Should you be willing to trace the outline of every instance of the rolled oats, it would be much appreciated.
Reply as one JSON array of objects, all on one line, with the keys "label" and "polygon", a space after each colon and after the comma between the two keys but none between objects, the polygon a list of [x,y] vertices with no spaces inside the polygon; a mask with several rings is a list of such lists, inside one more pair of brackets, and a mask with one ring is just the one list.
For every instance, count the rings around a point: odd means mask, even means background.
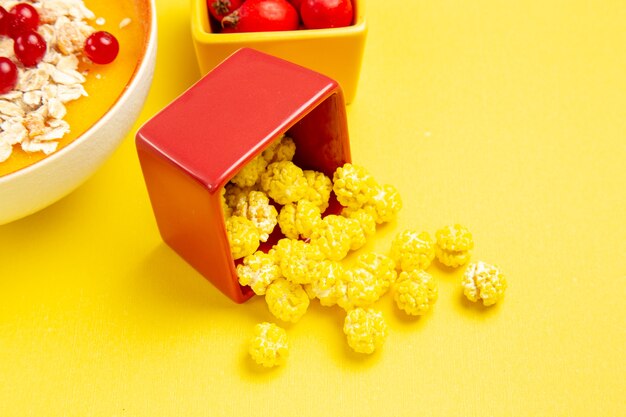
[{"label": "rolled oats", "polygon": [[67,22],[57,26],[56,29],[57,44],[59,49],[63,54],[68,55],[74,54],[78,52],[82,49],[86,38],[77,27],[68,20]]},{"label": "rolled oats", "polygon": [[24,109],[19,105],[13,102],[5,100],[0,100],[0,113],[6,116],[23,118],[25,114]]},{"label": "rolled oats", "polygon": [[122,29],[130,24],[132,21],[129,17],[122,19],[119,24],[119,28]]},{"label": "rolled oats", "polygon": [[34,108],[39,107],[42,103],[43,96],[43,92],[39,90],[35,90],[37,91],[31,91],[25,92],[22,96],[22,102],[31,108]]},{"label": "rolled oats", "polygon": [[[11,156],[14,146],[20,145],[23,151],[50,154],[57,150],[58,143],[70,130],[69,124],[63,120],[68,112],[64,104],[88,95],[83,86],[86,80],[85,76],[77,71],[85,39],[96,30],[86,21],[93,21],[96,16],[85,5],[82,0],[32,0],[28,2],[39,12],[40,24],[38,31],[47,43],[47,51],[42,61],[35,68],[25,68],[18,63],[18,83],[13,91],[0,96],[0,163],[5,161]],[[0,56],[5,56],[17,63],[13,49],[13,40],[3,36],[0,40]],[[8,10],[21,1],[11,0],[0,0],[0,5]]]},{"label": "rolled oats", "polygon": [[28,136],[31,138],[44,134],[46,130],[45,118],[43,114],[36,112],[32,112],[25,116],[23,124],[28,131]]},{"label": "rolled oats", "polygon": [[66,108],[61,101],[56,98],[48,98],[48,113],[53,119],[62,120],[67,112]]}]

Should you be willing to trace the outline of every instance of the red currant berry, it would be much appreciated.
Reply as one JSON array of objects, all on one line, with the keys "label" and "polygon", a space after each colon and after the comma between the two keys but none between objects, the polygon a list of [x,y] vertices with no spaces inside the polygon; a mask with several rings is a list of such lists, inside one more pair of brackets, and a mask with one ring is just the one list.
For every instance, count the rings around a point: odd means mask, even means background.
[{"label": "red currant berry", "polygon": [[29,4],[23,3],[19,3],[10,10],[11,19],[9,23],[9,30],[8,34],[14,39],[21,33],[30,30],[37,30],[40,20],[39,15],[35,8]]},{"label": "red currant berry", "polygon": [[6,11],[7,10],[0,6],[0,35],[8,35],[9,31],[9,27],[11,19],[11,17],[10,13]]},{"label": "red currant berry", "polygon": [[351,0],[302,0],[300,10],[303,24],[308,29],[336,28],[350,26],[353,19],[353,6]]},{"label": "red currant berry", "polygon": [[17,83],[18,79],[18,73],[17,66],[8,58],[4,57],[0,57],[0,94],[5,94],[13,90]]},{"label": "red currant berry", "polygon": [[107,64],[113,61],[116,57],[119,51],[119,44],[116,38],[111,34],[105,31],[99,31],[90,35],[86,40],[84,50],[87,57],[97,64]]},{"label": "red currant berry", "polygon": [[15,38],[14,47],[14,51],[17,58],[25,67],[34,67],[42,60],[46,52],[47,46],[45,41],[41,35],[34,31],[30,30],[20,34]]}]

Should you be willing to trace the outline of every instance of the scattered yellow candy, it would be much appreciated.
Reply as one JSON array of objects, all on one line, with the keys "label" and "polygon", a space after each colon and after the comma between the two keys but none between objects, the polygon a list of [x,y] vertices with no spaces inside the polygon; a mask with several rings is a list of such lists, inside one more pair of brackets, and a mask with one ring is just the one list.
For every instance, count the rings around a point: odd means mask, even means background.
[{"label": "scattered yellow candy", "polygon": [[250,191],[245,199],[240,199],[232,215],[245,217],[253,222],[259,232],[261,242],[266,242],[273,231],[277,223],[278,212],[274,206],[270,204],[269,199],[266,194],[260,191]]},{"label": "scattered yellow candy", "polygon": [[287,161],[291,161],[293,158],[296,150],[296,146],[293,139],[286,136],[282,136],[282,137],[274,141],[266,150],[262,152],[262,156],[268,164],[276,162]]},{"label": "scattered yellow candy", "polygon": [[352,243],[352,237],[346,233],[351,224],[348,218],[335,215],[329,215],[324,217],[317,228],[313,232],[311,236],[311,243],[318,246],[326,258],[337,261],[344,259],[350,250]]},{"label": "scattered yellow candy", "polygon": [[340,204],[345,207],[349,207],[355,209],[362,207],[372,197],[375,187],[377,184],[373,177],[370,175],[366,169],[360,166],[347,163],[337,169],[333,176],[333,190]]},{"label": "scattered yellow candy", "polygon": [[320,223],[322,219],[321,215],[321,211],[319,207],[313,203],[307,200],[301,200],[297,202],[296,206],[295,227],[302,238],[310,238],[313,231]]},{"label": "scattered yellow candy", "polygon": [[289,356],[287,335],[286,331],[273,323],[264,322],[256,325],[254,329],[254,335],[249,344],[249,354],[256,363],[265,367],[272,367],[283,364]]},{"label": "scattered yellow candy", "polygon": [[371,309],[355,308],[347,313],[344,323],[343,330],[347,337],[347,343],[353,350],[359,353],[371,354],[383,345],[387,335],[387,326],[381,312]]},{"label": "scattered yellow candy", "polygon": [[424,270],[428,268],[435,256],[434,242],[427,232],[404,231],[396,236],[392,242],[390,256],[396,264],[396,268],[408,272],[415,270]]},{"label": "scattered yellow candy", "polygon": [[[301,169],[292,162],[296,149],[293,139],[282,136],[241,170],[221,192],[221,202],[232,252],[234,259],[245,258],[236,268],[240,285],[250,286],[256,295],[264,295],[270,312],[279,319],[288,322],[297,322],[306,313],[311,299],[318,298],[322,306],[338,305],[347,312],[343,328],[349,346],[356,352],[370,354],[383,345],[387,334],[387,326],[381,312],[370,308],[393,286],[393,298],[398,308],[411,315],[424,315],[431,309],[439,296],[436,281],[425,271],[436,257],[444,266],[457,267],[468,263],[474,243],[471,233],[461,225],[448,226],[437,231],[434,241],[427,232],[406,231],[398,234],[392,242],[390,256],[374,253],[360,254],[353,268],[347,269],[340,262],[352,250],[359,250],[376,231],[377,225],[395,220],[403,204],[398,190],[391,185],[379,185],[363,167],[347,163],[335,171],[332,180],[320,172]],[[468,266],[463,279],[464,294],[473,302],[481,300],[485,306],[493,305],[503,297],[507,281],[496,266],[478,262]],[[249,349],[250,354],[257,363],[269,367],[282,363],[288,355],[287,336],[285,331],[274,324],[262,323],[257,325]],[[261,241],[267,241],[277,223],[285,236],[267,253],[256,251]],[[329,206],[331,190],[343,208],[340,215],[331,214],[321,218]]]},{"label": "scattered yellow candy", "polygon": [[498,267],[479,261],[479,262],[469,264],[465,272],[462,284],[465,296],[471,301],[476,302],[481,299],[484,306],[490,306],[501,300],[504,296],[507,285],[506,279]]},{"label": "scattered yellow candy", "polygon": [[349,310],[355,307],[368,307],[380,299],[387,291],[392,283],[395,282],[397,275],[394,262],[388,257],[384,255],[373,253],[367,253],[359,256],[356,263],[356,267],[345,271],[343,275],[343,280],[339,281],[335,288],[338,293],[337,304],[345,310]]},{"label": "scattered yellow candy", "polygon": [[314,280],[316,273],[316,269],[318,265],[324,258],[323,254],[317,246],[298,240],[292,240],[291,246],[288,251],[283,252],[280,257],[280,266],[283,276],[290,281],[297,284],[309,284]]},{"label": "scattered yellow candy", "polygon": [[344,217],[346,219],[344,233],[349,236],[350,240],[350,250],[357,250],[364,246],[367,242],[367,238],[365,233],[358,220]]},{"label": "scattered yellow candy", "polygon": [[283,278],[279,278],[270,284],[266,290],[265,299],[269,309],[272,314],[279,319],[286,322],[297,322],[306,312],[310,302],[307,294],[301,285],[293,283]]},{"label": "scattered yellow candy", "polygon": [[380,224],[390,222],[396,219],[398,213],[402,207],[402,201],[399,193],[394,186],[387,184],[382,186],[378,185],[375,186],[371,197],[364,206],[365,210],[371,208],[370,212],[374,214],[376,223]]},{"label": "scattered yellow candy", "polygon": [[397,281],[394,288],[394,299],[398,307],[402,310],[411,315],[422,315],[428,312],[437,300],[438,296],[438,290],[436,282],[431,275],[424,271],[418,270],[408,272],[402,272]]},{"label": "scattered yellow candy", "polygon": [[469,262],[474,244],[471,232],[466,228],[458,224],[445,227],[437,231],[435,235],[436,241],[436,245],[435,250],[438,261],[447,266],[456,268]]},{"label": "scattered yellow candy", "polygon": [[331,181],[327,176],[320,172],[309,170],[304,170],[304,175],[307,181],[308,186],[307,191],[304,197],[307,200],[318,206],[322,213],[328,208],[330,195],[333,185]]},{"label": "scattered yellow candy", "polygon": [[286,256],[288,256],[293,246],[294,239],[282,238],[271,248],[275,251],[275,255],[278,262]]},{"label": "scattered yellow candy", "polygon": [[282,273],[276,259],[275,251],[266,252],[258,251],[253,254],[245,257],[242,264],[239,264],[236,269],[240,285],[250,286],[256,295],[264,295],[268,286],[275,280],[281,277]]},{"label": "scattered yellow candy", "polygon": [[297,239],[301,236],[304,238],[309,238],[314,230],[322,220],[320,208],[313,203],[307,200],[301,200],[296,203],[291,203],[283,206],[278,217],[278,223],[283,234],[290,239]]},{"label": "scattered yellow candy", "polygon": [[359,256],[355,268],[346,270],[343,276],[343,281],[339,282],[336,291],[340,292],[336,303],[347,311],[355,307],[368,307],[377,301],[387,292],[391,285],[396,280],[397,274],[393,260],[384,255],[373,253],[367,253]]},{"label": "scattered yellow candy", "polygon": [[286,238],[293,239],[299,239],[300,233],[296,226],[296,213],[297,205],[294,203],[289,203],[282,207],[278,216],[278,224],[282,233]]},{"label": "scattered yellow candy", "polygon": [[308,183],[301,168],[298,167],[290,161],[280,161],[268,165],[266,170],[261,176],[261,188],[277,203],[283,205],[298,201],[304,197],[308,188]]},{"label": "scattered yellow candy", "polygon": [[250,192],[256,189],[253,187],[241,187],[235,184],[229,183],[224,188],[224,200],[226,204],[231,210],[231,212],[234,211],[241,202],[246,201]]},{"label": "scattered yellow candy", "polygon": [[230,181],[232,183],[241,187],[251,187],[255,185],[259,180],[261,175],[265,170],[268,164],[266,160],[262,156],[257,156],[244,166]]},{"label": "scattered yellow candy", "polygon": [[252,254],[257,250],[260,244],[260,236],[258,230],[252,221],[242,216],[232,216],[227,218],[225,223],[227,235],[232,255],[234,259],[239,259]]},{"label": "scattered yellow candy", "polygon": [[221,203],[223,214],[225,219],[231,216],[232,214],[232,208],[227,204],[225,196],[226,192],[226,188],[225,187],[220,190]]},{"label": "scattered yellow candy", "polygon": [[348,311],[356,307],[368,307],[377,302],[386,290],[384,283],[377,278],[373,273],[363,268],[357,267],[345,271],[343,282],[340,282],[339,287],[340,296],[337,302],[339,306]]},{"label": "scattered yellow candy", "polygon": [[322,306],[332,306],[337,304],[338,300],[341,295],[339,287],[343,282],[345,278],[345,270],[342,264],[336,261],[324,260],[317,265],[315,278],[312,282],[304,287],[312,298],[318,298]]},{"label": "scattered yellow candy", "polygon": [[384,294],[388,289],[397,279],[397,273],[394,261],[389,257],[385,255],[372,252],[368,253],[360,254],[357,260],[357,265],[373,274],[377,279],[383,293]]},{"label": "scattered yellow candy", "polygon": [[366,238],[375,234],[376,230],[376,218],[374,214],[373,215],[373,210],[362,208],[354,210],[349,208],[344,208],[341,214],[345,217],[356,220],[358,221],[366,237]]}]

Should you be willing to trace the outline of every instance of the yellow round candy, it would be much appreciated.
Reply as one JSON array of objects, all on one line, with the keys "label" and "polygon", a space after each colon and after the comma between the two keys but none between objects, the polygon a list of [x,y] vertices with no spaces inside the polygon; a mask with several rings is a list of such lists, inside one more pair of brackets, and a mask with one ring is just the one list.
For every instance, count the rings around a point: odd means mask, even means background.
[{"label": "yellow round candy", "polygon": [[254,335],[249,344],[249,354],[256,363],[265,367],[272,367],[283,364],[289,356],[289,349],[286,331],[273,323],[264,322],[256,325],[254,329]]}]

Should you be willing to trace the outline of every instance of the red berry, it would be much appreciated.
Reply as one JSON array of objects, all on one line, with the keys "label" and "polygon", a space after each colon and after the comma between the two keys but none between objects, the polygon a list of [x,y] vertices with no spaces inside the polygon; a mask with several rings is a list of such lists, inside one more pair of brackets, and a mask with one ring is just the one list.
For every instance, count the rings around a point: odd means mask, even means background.
[{"label": "red berry", "polygon": [[242,0],[207,0],[207,7],[210,14],[216,19],[221,22],[224,17],[240,7],[242,3]]},{"label": "red berry", "polygon": [[0,6],[0,35],[8,35],[9,30],[9,26],[11,19],[11,15],[4,8]]},{"label": "red berry", "polygon": [[297,12],[291,4],[286,0],[246,0],[242,6],[227,16],[222,19],[222,26],[225,28],[232,28],[234,32],[286,31],[298,29],[299,21],[299,17]]},{"label": "red berry", "polygon": [[112,62],[117,57],[119,50],[119,44],[115,36],[105,31],[99,31],[90,35],[86,40],[84,50],[87,57],[97,64],[107,64]]},{"label": "red berry", "polygon": [[8,34],[14,39],[21,33],[30,30],[36,31],[39,25],[39,15],[35,8],[29,4],[24,3],[20,3],[11,8],[10,13],[11,20],[9,22]]},{"label": "red berry", "polygon": [[0,94],[5,94],[13,90],[17,83],[18,79],[18,73],[17,66],[8,58],[4,57],[0,57]]},{"label": "red berry", "polygon": [[20,33],[15,39],[14,46],[14,51],[17,58],[25,67],[34,67],[42,60],[46,52],[47,46],[43,37],[33,30]]},{"label": "red berry", "polygon": [[300,8],[300,12],[304,26],[308,29],[334,28],[350,26],[353,20],[353,9],[351,0],[302,0]]}]

